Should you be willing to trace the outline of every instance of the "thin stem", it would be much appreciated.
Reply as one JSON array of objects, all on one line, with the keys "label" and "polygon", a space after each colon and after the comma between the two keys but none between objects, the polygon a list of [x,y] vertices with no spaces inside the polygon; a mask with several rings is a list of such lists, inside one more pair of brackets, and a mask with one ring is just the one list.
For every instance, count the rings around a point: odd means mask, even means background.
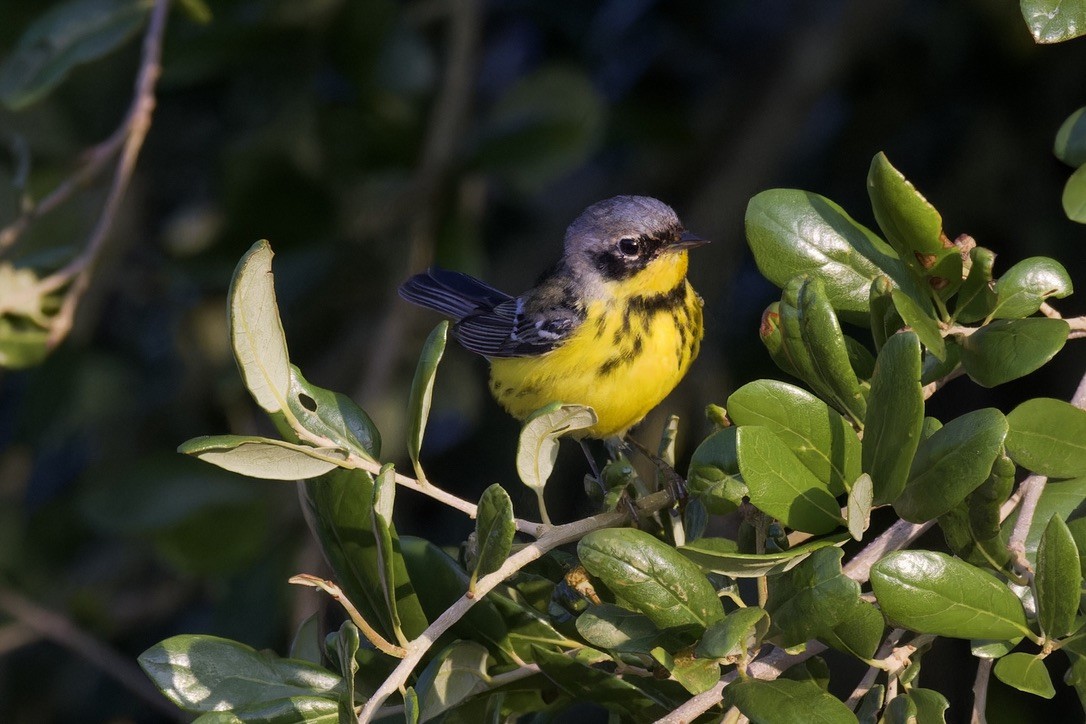
[{"label": "thin stem", "polygon": [[[459,599],[447,609],[417,638],[407,644],[407,654],[392,673],[366,703],[359,718],[363,724],[370,721],[386,699],[403,686],[412,672],[435,641],[491,590],[516,572],[558,546],[578,540],[591,531],[621,525],[627,521],[627,513],[614,511],[551,528],[538,539],[510,556],[498,570],[478,580],[473,591]],[[642,513],[652,513],[671,505],[671,495],[666,491],[662,491],[636,501]]]},{"label": "thin stem", "polygon": [[386,654],[398,658],[403,658],[406,653],[404,649],[389,642],[369,624],[341,589],[333,582],[308,574],[297,574],[287,581],[292,584],[313,587],[325,591],[344,607],[352,621],[369,642],[376,648]]},{"label": "thin stem", "polygon": [[979,660],[973,689],[974,701],[970,720],[970,724],[986,724],[986,706],[987,692],[991,671],[994,663],[993,659],[984,658]]},{"label": "thin stem", "polygon": [[[863,698],[873,686],[878,676],[884,669],[876,666],[871,666],[845,703],[849,708],[855,711]],[[891,631],[875,655],[875,660],[882,660],[889,656],[896,646],[899,640],[904,634],[904,630],[899,628]]]}]

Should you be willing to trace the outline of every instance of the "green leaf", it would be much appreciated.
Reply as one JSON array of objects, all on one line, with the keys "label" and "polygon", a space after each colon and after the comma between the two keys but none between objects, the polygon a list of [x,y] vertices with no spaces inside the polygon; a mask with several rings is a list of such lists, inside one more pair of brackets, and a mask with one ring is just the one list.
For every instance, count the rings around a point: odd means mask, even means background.
[{"label": "green leaf", "polygon": [[1048,362],[1063,346],[1069,333],[1068,323],[1061,319],[1035,318],[999,320],[986,325],[960,340],[962,364],[970,378],[984,387],[992,387],[1029,374]]},{"label": "green leaf", "polygon": [[946,358],[946,346],[933,308],[930,303],[925,300],[925,304],[921,305],[900,290],[894,290],[891,294],[892,301],[896,310],[903,320],[916,334],[927,350],[936,357],[941,360]]},{"label": "green leaf", "polygon": [[213,14],[210,8],[204,0],[179,0],[179,5],[185,12],[188,17],[193,21],[200,24],[205,25],[211,22],[213,18]]},{"label": "green leaf", "polygon": [[420,674],[415,688],[418,694],[421,721],[432,719],[485,688],[490,679],[486,669],[488,650],[480,644],[468,641],[457,641],[439,653]]},{"label": "green leaf", "polygon": [[7,316],[0,316],[0,367],[13,370],[24,369],[38,365],[50,354],[49,331],[37,325],[24,320],[14,319]]},{"label": "green leaf", "polygon": [[682,657],[672,657],[661,649],[655,651],[664,654],[666,658],[671,659],[670,665],[665,667],[671,673],[671,677],[692,695],[697,695],[709,690],[720,680],[720,666],[714,661],[686,656]]},{"label": "green leaf", "polygon": [[832,631],[859,601],[860,585],[842,573],[841,564],[843,553],[839,548],[824,548],[816,552],[791,571],[773,577],[769,582],[769,596],[765,607],[770,615],[776,643],[784,648],[789,648]]},{"label": "green leaf", "polygon": [[753,578],[787,571],[799,564],[817,550],[830,546],[839,546],[851,538],[847,532],[840,532],[830,536],[812,540],[784,551],[761,554],[739,553],[737,543],[732,539],[710,537],[698,539],[679,548],[680,552],[707,571],[738,578]]},{"label": "green leaf", "polygon": [[405,720],[406,724],[418,724],[421,714],[419,701],[417,693],[414,687],[407,687],[404,697]]},{"label": "green leaf", "polygon": [[800,388],[776,380],[759,380],[747,384],[732,393],[727,402],[728,414],[737,425],[759,425],[772,430],[789,448],[806,468],[825,484],[833,496],[841,494],[860,475],[860,441],[851,425],[838,413],[821,400]]},{"label": "green leaf", "polygon": [[601,604],[590,607],[576,619],[576,628],[579,634],[592,645],[609,651],[647,653],[656,643],[662,633],[648,617],[611,604]]},{"label": "green leaf", "polygon": [[920,381],[921,371],[920,345],[917,336],[909,331],[890,336],[877,357],[875,372],[872,378],[862,445],[862,469],[871,476],[874,488],[874,503],[880,505],[893,501],[904,488],[913,459],[920,442],[924,413],[924,400]]},{"label": "green leaf", "polygon": [[891,552],[871,568],[871,584],[884,616],[893,624],[919,632],[966,639],[1007,639],[1029,634],[1021,602],[1002,581],[989,573],[939,552],[911,550]]},{"label": "green leaf", "polygon": [[260,407],[270,413],[284,411],[290,393],[291,375],[286,342],[276,302],[271,263],[273,255],[270,245],[265,239],[253,245],[239,262],[234,272],[228,297],[231,340],[236,360],[248,390]]},{"label": "green leaf", "polygon": [[[1050,481],[1045,485],[1035,510],[1025,542],[1025,551],[1027,559],[1035,561],[1040,539],[1052,516],[1058,515],[1065,520],[1070,519],[1073,512],[1086,501],[1086,477],[1063,481]],[[1017,521],[1018,515],[1017,506],[1004,523],[1000,537],[1006,542]],[[1073,521],[1068,525],[1074,525]]]},{"label": "green leaf", "polygon": [[791,528],[817,534],[829,532],[845,522],[840,513],[840,508],[825,484],[811,473],[792,453],[786,444],[769,429],[761,426],[744,426],[739,429],[737,440],[739,467],[748,488],[751,502],[762,511],[778,519]]},{"label": "green leaf", "polygon": [[736,434],[737,428],[733,426],[716,431],[701,442],[692,455],[687,475],[687,487],[692,498],[701,502],[710,513],[724,515],[735,511],[742,502],[748,491],[739,474],[736,446]]},{"label": "green leaf", "polygon": [[1079,167],[1067,180],[1061,198],[1063,209],[1068,218],[1079,223],[1086,223],[1086,165]]},{"label": "green leaf", "polygon": [[0,66],[0,101],[11,110],[19,110],[41,99],[62,81],[74,67],[107,55],[137,33],[144,24],[152,4],[151,0],[75,0],[54,6],[26,29],[14,50]]},{"label": "green leaf", "polygon": [[537,411],[525,421],[520,435],[516,460],[518,474],[524,485],[541,492],[552,473],[558,451],[558,438],[566,433],[591,427],[598,421],[595,413],[590,407],[552,403]]},{"label": "green leaf", "polygon": [[725,689],[725,702],[736,707],[755,724],[781,724],[785,722],[803,722],[807,724],[855,724],[856,716],[839,700],[812,682],[781,679],[770,681],[748,679],[734,682]]},{"label": "green leaf", "polygon": [[888,277],[880,276],[874,280],[870,288],[869,301],[870,308],[869,321],[873,339],[877,350],[881,350],[886,341],[903,327],[904,323],[894,306],[892,294],[894,286]]},{"label": "green leaf", "polygon": [[922,272],[916,257],[920,255],[942,255],[945,251],[942,242],[942,219],[938,212],[897,169],[892,166],[884,153],[880,151],[872,160],[867,179],[867,186],[876,220],[889,242],[906,265],[915,266]]},{"label": "green leaf", "polygon": [[1046,257],[1031,257],[1016,264],[1004,273],[995,284],[997,298],[996,305],[989,316],[995,319],[1010,319],[1026,317],[1036,312],[1047,298],[1064,298],[1072,293],[1073,287],[1071,279],[1063,265],[1053,259]]},{"label": "green leaf", "polygon": [[821,633],[820,638],[833,648],[863,659],[872,659],[882,641],[885,623],[882,615],[877,607],[861,599],[851,609],[840,622],[830,631]]},{"label": "green leaf", "polygon": [[759,336],[774,362],[781,370],[794,377],[799,378],[803,377],[791,357],[791,352],[786,346],[781,317],[781,302],[772,302],[763,313],[759,330]]},{"label": "green leaf", "polygon": [[856,713],[859,724],[877,724],[879,721],[879,712],[882,710],[885,696],[885,687],[880,684],[876,684],[864,695],[856,709]]},{"label": "green leaf", "polygon": [[370,418],[355,402],[345,395],[324,389],[308,382],[296,366],[291,365],[290,392],[287,402],[291,413],[303,428],[365,459],[378,461],[381,450],[381,440],[379,432]]},{"label": "green leaf", "polygon": [[[387,638],[394,639],[394,623],[385,598],[381,572],[384,568],[377,538],[372,511],[374,493],[372,476],[360,470],[337,470],[305,483],[301,496],[307,520],[335,574],[334,578],[365,619]],[[390,529],[397,613],[405,636],[412,640],[424,631],[428,622],[405,566],[394,529]]]},{"label": "green leaf", "polygon": [[296,724],[301,721],[310,724],[335,724],[340,721],[339,709],[340,705],[336,699],[310,696],[293,696],[265,701],[227,711],[210,711],[203,714],[193,721],[193,724],[237,724],[241,722],[251,722],[255,724]]},{"label": "green leaf", "polygon": [[1078,109],[1067,118],[1061,126],[1056,135],[1054,145],[1054,153],[1059,159],[1073,168],[1086,164],[1086,107]]},{"label": "green leaf", "polygon": [[1001,529],[1001,506],[1009,497],[1014,486],[1016,467],[1009,457],[1000,454],[993,464],[991,473],[986,481],[968,496],[964,502],[939,518],[939,523],[950,550],[964,560],[974,565],[991,567],[997,570],[1002,569],[1010,559],[1010,552],[999,536]]},{"label": "green leaf", "polygon": [[1068,478],[1086,475],[1086,412],[1066,402],[1049,398],[1034,398],[1021,404],[1007,416],[1009,427],[1006,444],[1008,453],[1013,460],[1023,467],[1039,474],[1057,478]]},{"label": "green leaf", "polygon": [[1034,584],[1038,610],[1038,622],[1047,638],[1056,638],[1066,636],[1075,630],[1083,577],[1079,563],[1079,551],[1067,525],[1059,515],[1052,515],[1040,540],[1037,552],[1036,573]]},{"label": "green leaf", "polygon": [[233,435],[195,437],[179,446],[178,451],[230,471],[256,478],[291,481],[316,477],[344,465],[347,457],[342,450],[335,448],[319,448],[267,438]]},{"label": "green leaf", "polygon": [[1021,691],[1039,696],[1046,699],[1051,699],[1055,694],[1055,690],[1042,658],[1023,652],[1015,652],[1001,658],[995,664],[993,672],[998,679],[1004,683]]},{"label": "green leaf", "polygon": [[915,718],[903,720],[917,724],[932,724],[945,722],[945,713],[949,706],[948,700],[936,690],[913,687],[906,693],[896,697],[894,701],[901,699],[907,699],[915,713]]},{"label": "green leaf", "polygon": [[857,318],[867,318],[869,286],[878,276],[888,276],[900,285],[904,283],[909,287],[914,284],[893,249],[868,229],[857,222],[830,200],[809,192],[787,189],[774,189],[758,193],[748,204],[745,220],[747,240],[762,275],[782,289],[794,278],[805,274],[819,277],[834,309]]},{"label": "green leaf", "polygon": [[475,568],[472,574],[471,587],[477,579],[499,569],[509,555],[516,530],[511,499],[503,487],[498,484],[493,484],[484,491],[479,501],[477,515],[477,541],[479,550]]},{"label": "green leaf", "polygon": [[902,493],[893,503],[895,511],[904,519],[917,524],[947,513],[987,480],[995,460],[1000,453],[1008,427],[1006,418],[993,407],[971,412],[953,420],[921,443],[910,470],[910,476]]},{"label": "green leaf", "polygon": [[408,405],[408,428],[407,443],[409,456],[419,481],[426,479],[419,460],[423,437],[430,410],[435,376],[446,345],[449,322],[443,319],[432,331],[425,342],[411,387]]},{"label": "green leaf", "polygon": [[341,676],[308,662],[277,658],[235,641],[207,635],[181,635],[164,640],[139,655],[139,664],[160,690],[177,706],[187,711],[202,712],[228,708],[234,709],[295,696],[331,695],[336,696],[345,689]]},{"label": "green leaf", "polygon": [[397,544],[393,520],[396,483],[393,463],[383,465],[373,484],[373,503],[371,509],[372,523],[377,551],[378,566],[376,571],[393,632],[403,646],[407,641],[402,632],[401,623],[396,600],[397,581],[396,573]]},{"label": "green leaf", "polygon": [[858,421],[863,421],[866,410],[866,403],[851,365],[839,322],[824,291],[823,283],[817,278],[797,277],[785,287],[779,309],[781,325],[784,336],[784,351],[801,378],[806,382],[823,398]]},{"label": "green leaf", "polygon": [[360,668],[356,658],[360,645],[360,632],[354,623],[348,620],[342,624],[335,639],[336,655],[339,661],[340,670],[345,686],[340,702],[339,711],[340,724],[353,724],[358,720],[354,713],[355,693],[355,676]]},{"label": "green leaf", "polygon": [[855,540],[859,541],[870,524],[870,516],[873,500],[873,483],[870,475],[865,473],[859,477],[852,487],[848,497],[847,506],[847,522],[850,533]]},{"label": "green leaf", "polygon": [[751,606],[733,611],[708,629],[697,644],[695,651],[697,657],[709,658],[719,660],[723,663],[733,663],[740,658],[758,651],[770,625],[769,614],[763,609]]},{"label": "green leaf", "polygon": [[971,654],[977,658],[996,659],[1006,655],[1015,649],[1022,640],[1023,637],[1019,636],[1009,640],[999,641],[980,639],[971,641],[970,646]]},{"label": "green leaf", "polygon": [[585,568],[625,602],[648,617],[661,629],[695,624],[704,629],[725,616],[714,589],[695,564],[674,549],[645,532],[637,529],[607,529],[590,532],[577,544],[578,555]]},{"label": "green leaf", "polygon": [[993,280],[993,270],[996,255],[991,251],[979,246],[973,248],[970,252],[971,265],[967,276],[956,296],[954,318],[960,323],[970,323],[985,319],[995,307],[997,297]]},{"label": "green leaf", "polygon": [[657,689],[649,687],[651,680],[643,681],[641,688],[627,680],[564,655],[551,652],[535,647],[532,657],[552,684],[574,701],[592,702],[600,705],[632,722],[645,722],[659,719],[678,706],[680,701],[664,695]]},{"label": "green leaf", "polygon": [[1086,5],[1080,0],[1021,0],[1021,11],[1035,42],[1042,44],[1057,43],[1077,37],[1086,32]]},{"label": "green leaf", "polygon": [[321,635],[321,611],[316,611],[305,619],[300,624],[291,642],[289,658],[307,661],[316,665],[320,665],[323,658],[323,639]]}]

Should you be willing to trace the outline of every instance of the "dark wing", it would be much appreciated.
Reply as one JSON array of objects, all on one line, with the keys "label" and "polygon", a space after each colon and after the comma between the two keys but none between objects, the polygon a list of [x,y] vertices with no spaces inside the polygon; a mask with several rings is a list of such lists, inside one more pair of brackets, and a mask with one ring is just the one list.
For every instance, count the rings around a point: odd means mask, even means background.
[{"label": "dark wing", "polygon": [[533,310],[530,304],[526,306],[524,296],[501,303],[488,312],[467,316],[454,325],[452,331],[454,335],[465,348],[488,357],[521,357],[541,355],[552,350],[564,342],[583,320],[583,315],[572,309],[562,307]]},{"label": "dark wing", "polygon": [[512,297],[467,274],[433,267],[425,272],[414,276],[403,283],[399,289],[400,296],[410,302],[441,312],[456,321],[473,314],[485,313],[504,303],[512,301]]}]

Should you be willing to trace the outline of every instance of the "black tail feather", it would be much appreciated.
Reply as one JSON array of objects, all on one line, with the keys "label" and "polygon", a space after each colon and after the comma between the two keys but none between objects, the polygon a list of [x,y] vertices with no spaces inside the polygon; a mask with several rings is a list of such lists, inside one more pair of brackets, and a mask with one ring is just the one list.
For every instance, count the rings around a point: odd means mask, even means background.
[{"label": "black tail feather", "polygon": [[405,281],[399,288],[400,297],[408,301],[441,312],[456,321],[473,314],[489,311],[499,304],[510,300],[512,297],[466,274],[433,267],[423,273],[418,274]]}]

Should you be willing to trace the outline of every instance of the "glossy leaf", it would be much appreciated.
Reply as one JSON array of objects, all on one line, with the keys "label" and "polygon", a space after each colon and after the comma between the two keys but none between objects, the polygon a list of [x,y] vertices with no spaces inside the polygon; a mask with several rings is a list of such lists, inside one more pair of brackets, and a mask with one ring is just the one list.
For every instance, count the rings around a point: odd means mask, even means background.
[{"label": "glossy leaf", "polygon": [[947,513],[985,482],[1002,447],[1008,428],[1007,420],[997,409],[987,408],[968,413],[950,422],[921,443],[914,458],[907,483],[901,495],[893,501],[894,508],[901,517],[911,522],[921,523]]},{"label": "glossy leaf", "polygon": [[736,510],[747,494],[747,489],[739,474],[736,441],[737,428],[733,426],[714,432],[699,444],[692,455],[687,474],[687,486],[692,498],[701,502],[710,513],[724,515]]},{"label": "glossy leaf", "polygon": [[724,617],[724,612],[713,588],[695,564],[671,547],[643,531],[636,529],[607,529],[590,532],[577,545],[578,556],[589,573],[598,578],[626,603],[642,613],[661,629],[694,624],[704,628]]},{"label": "glossy leaf", "polygon": [[979,639],[1008,639],[1028,633],[1022,604],[1004,583],[991,574],[939,552],[912,550],[891,552],[871,568],[871,584],[884,616],[893,624],[916,631],[956,638]]},{"label": "glossy leaf", "polygon": [[1053,259],[1046,257],[1031,257],[1016,264],[1004,273],[995,284],[997,299],[995,307],[990,316],[995,319],[1010,319],[1026,317],[1036,312],[1044,301],[1051,297],[1059,299],[1066,297],[1072,293],[1073,287],[1071,279],[1063,265]]},{"label": "glossy leaf", "polygon": [[776,642],[785,649],[832,631],[859,601],[860,585],[843,574],[841,568],[842,550],[835,548],[825,548],[816,552],[789,572],[777,575],[769,581],[769,595],[765,608],[769,612]]},{"label": "glossy leaf", "polygon": [[433,389],[437,369],[446,345],[449,322],[443,319],[428,336],[421,353],[409,394],[408,409],[408,425],[407,444],[409,457],[419,480],[426,480],[419,459],[423,438],[431,406]]},{"label": "glossy leaf", "polygon": [[425,721],[441,714],[473,694],[484,689],[489,679],[486,669],[488,653],[485,647],[471,641],[457,641],[439,653],[422,672],[415,687],[419,700],[420,720]]},{"label": "glossy leaf", "polygon": [[316,665],[320,665],[323,659],[323,639],[321,635],[321,622],[319,612],[314,612],[299,625],[290,646],[289,658],[307,661]]},{"label": "glossy leaf", "polygon": [[526,420],[520,434],[516,460],[518,474],[524,484],[537,491],[542,490],[550,476],[557,458],[559,437],[570,432],[591,427],[597,423],[596,413],[590,408],[578,405],[567,405],[553,403],[536,412]]},{"label": "glossy leaf", "polygon": [[934,724],[946,721],[946,712],[949,708],[949,702],[946,697],[937,691],[914,686],[898,698],[907,697],[912,705],[916,712],[915,723],[930,723]]},{"label": "glossy leaf", "polygon": [[406,639],[403,634],[396,599],[397,580],[396,575],[396,554],[397,544],[393,522],[393,514],[396,484],[394,466],[390,463],[383,465],[379,474],[374,480],[373,493],[373,503],[371,511],[374,536],[377,547],[378,564],[377,573],[384,599],[384,603],[390,619],[393,632],[401,644],[406,644]]},{"label": "glossy leaf", "polygon": [[865,600],[859,600],[831,631],[821,633],[820,638],[835,649],[851,654],[862,659],[872,659],[882,641],[885,624],[883,617],[878,608]]},{"label": "glossy leaf", "polygon": [[1086,164],[1086,107],[1078,109],[1067,118],[1057,132],[1054,144],[1054,154],[1062,161],[1074,169]]},{"label": "glossy leaf", "polygon": [[262,479],[291,481],[316,477],[346,464],[346,455],[338,448],[319,448],[268,438],[232,435],[194,437],[180,446],[177,451],[233,472]]},{"label": "glossy leaf", "polygon": [[1048,362],[1064,346],[1069,330],[1068,323],[1060,319],[1038,318],[999,320],[982,327],[960,341],[962,364],[970,378],[984,387],[992,387],[1029,374]]},{"label": "glossy leaf", "polygon": [[305,429],[365,459],[375,461],[380,458],[381,440],[379,432],[371,419],[355,402],[345,395],[321,388],[308,382],[296,366],[291,365],[290,392],[287,402],[291,413]]},{"label": "glossy leaf", "polygon": [[781,327],[784,335],[784,350],[802,379],[808,383],[818,394],[839,409],[861,422],[864,418],[866,403],[851,365],[839,322],[825,293],[823,283],[816,277],[796,277],[785,287],[780,306]]},{"label": "glossy leaf", "polygon": [[789,448],[806,468],[823,482],[834,496],[841,494],[860,475],[860,441],[851,425],[838,413],[816,397],[798,387],[775,380],[759,380],[747,384],[732,393],[727,402],[728,414],[737,425],[760,425],[773,431]]},{"label": "glossy leaf", "polygon": [[889,338],[879,353],[868,399],[868,414],[865,424],[862,446],[862,469],[871,476],[874,492],[874,503],[878,505],[892,502],[904,488],[920,440],[924,414],[924,400],[920,382],[921,368],[920,345],[917,336],[910,332],[902,332]]},{"label": "glossy leaf", "polygon": [[850,534],[856,540],[862,540],[863,534],[870,525],[870,516],[873,500],[873,483],[871,477],[865,473],[859,477],[852,487],[848,497],[846,518]]},{"label": "glossy leaf", "polygon": [[677,549],[705,570],[736,578],[750,578],[784,572],[792,569],[816,551],[829,546],[840,546],[850,538],[848,533],[840,532],[832,535],[807,542],[784,551],[761,554],[739,553],[737,543],[732,539],[710,537],[699,539]]},{"label": "glossy leaf", "polygon": [[782,371],[794,377],[802,379],[804,377],[797,368],[790,355],[790,351],[786,348],[784,333],[782,326],[780,302],[773,302],[763,312],[759,329],[759,337],[769,353],[772,360]]},{"label": "glossy leaf", "polygon": [[52,7],[26,29],[13,51],[0,66],[0,101],[11,110],[20,110],[45,96],[77,66],[109,54],[136,34],[143,25],[153,3],[149,0],[73,0]]},{"label": "glossy leaf", "polygon": [[890,294],[896,310],[903,320],[918,337],[928,351],[939,359],[946,359],[946,348],[934,310],[926,299],[923,305],[918,303],[908,295],[899,290],[895,290]]},{"label": "glossy leaf", "polygon": [[1086,5],[1078,0],[1021,0],[1021,11],[1032,36],[1037,43],[1044,44],[1062,42],[1086,33]]},{"label": "glossy leaf", "polygon": [[939,518],[939,523],[950,550],[967,562],[980,566],[986,565],[999,570],[1010,560],[1010,552],[999,536],[1001,528],[1001,507],[1010,495],[1014,486],[1016,467],[1009,457],[1001,455],[994,461],[989,478],[960,504]]},{"label": "glossy leaf", "polygon": [[277,658],[235,641],[207,635],[181,635],[164,640],[139,655],[140,666],[165,695],[177,706],[187,711],[200,712],[229,708],[238,708],[290,697],[326,694],[336,696],[344,689],[344,682],[340,676],[308,662]]},{"label": "glossy leaf", "polygon": [[291,374],[286,341],[276,302],[271,263],[273,255],[270,245],[265,239],[254,244],[242,258],[235,269],[228,298],[228,308],[230,312],[230,335],[236,361],[250,393],[261,408],[270,413],[280,412],[287,408],[287,400],[290,393]]},{"label": "glossy leaf", "polygon": [[867,179],[867,187],[875,217],[887,240],[907,265],[918,265],[917,256],[926,255],[939,255],[945,252],[942,242],[942,219],[938,212],[897,169],[892,166],[884,153],[879,152],[872,160]]},{"label": "glossy leaf", "polygon": [[751,502],[762,511],[778,519],[791,528],[817,534],[829,532],[845,522],[840,513],[840,508],[827,486],[806,468],[788,448],[786,444],[769,429],[761,426],[744,426],[739,429],[737,440],[739,468],[748,487]]},{"label": "glossy leaf", "polygon": [[339,710],[340,704],[337,700],[323,697],[303,696],[294,696],[265,701],[227,711],[209,711],[194,720],[192,724],[237,724],[241,722],[259,724],[296,724],[301,721],[310,724],[336,724],[341,721]]},{"label": "glossy leaf", "polygon": [[838,699],[811,682],[803,682],[781,679],[770,681],[748,679],[734,682],[725,689],[725,702],[736,707],[755,724],[775,724],[781,722],[803,722],[807,724],[855,724],[856,716]]},{"label": "glossy leaf", "polygon": [[904,322],[893,305],[892,293],[894,286],[888,277],[880,276],[874,280],[870,288],[869,303],[870,307],[869,322],[876,349],[880,351],[887,340],[904,326]]},{"label": "glossy leaf", "polygon": [[749,652],[757,652],[763,639],[769,630],[769,614],[763,609],[752,606],[735,610],[709,628],[699,641],[695,650],[695,656],[720,660],[724,663],[731,663]]},{"label": "glossy leaf", "polygon": [[869,288],[876,276],[888,276],[900,285],[908,274],[891,247],[871,231],[854,220],[835,203],[817,194],[791,189],[774,189],[758,193],[748,204],[745,221],[747,239],[761,274],[782,289],[795,277],[806,274],[819,276],[834,309],[860,317],[867,315]]},{"label": "glossy leaf", "polygon": [[1059,515],[1052,515],[1040,540],[1037,552],[1034,586],[1038,610],[1038,621],[1044,634],[1050,638],[1062,637],[1074,632],[1083,579],[1080,566],[1079,551],[1067,525]]},{"label": "glossy leaf", "polygon": [[995,255],[992,251],[978,246],[969,251],[971,264],[967,277],[956,295],[954,317],[958,322],[965,323],[975,322],[986,318],[995,306],[997,300],[993,278]]},{"label": "glossy leaf", "polygon": [[1066,478],[1086,475],[1086,411],[1063,401],[1047,398],[1033,398],[1019,405],[1007,416],[1009,427],[1007,438],[1007,451],[1011,458],[1024,468],[1049,477]]},{"label": "glossy leaf", "polygon": [[594,646],[611,651],[645,653],[652,649],[661,635],[661,630],[646,616],[609,603],[591,606],[575,620],[577,632],[587,641]]},{"label": "glossy leaf", "polygon": [[484,491],[478,503],[476,534],[479,551],[475,567],[472,576],[472,587],[476,580],[500,568],[509,555],[516,530],[511,499],[503,487],[498,484],[493,484]]},{"label": "glossy leaf", "polygon": [[1003,657],[996,661],[993,672],[1000,681],[1019,690],[1050,700],[1055,694],[1055,690],[1042,658],[1023,652],[1015,652]]}]

